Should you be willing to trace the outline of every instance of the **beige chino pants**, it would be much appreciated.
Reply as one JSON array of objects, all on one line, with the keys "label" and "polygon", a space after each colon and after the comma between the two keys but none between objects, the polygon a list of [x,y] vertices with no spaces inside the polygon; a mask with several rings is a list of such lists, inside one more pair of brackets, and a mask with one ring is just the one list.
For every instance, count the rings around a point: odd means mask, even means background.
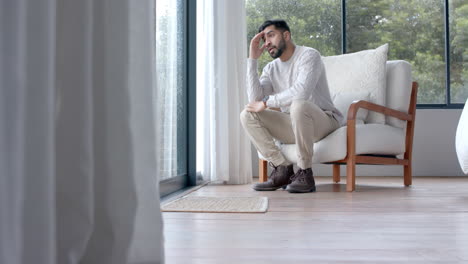
[{"label": "beige chino pants", "polygon": [[335,130],[340,126],[337,120],[332,116],[326,113],[312,102],[301,100],[294,100],[290,108],[290,113],[285,113],[268,109],[258,113],[243,110],[240,115],[240,119],[243,126],[251,141],[259,152],[270,162],[277,166],[287,164],[287,161],[274,141],[276,139],[285,144],[296,144],[298,156],[298,166],[302,169],[312,168],[313,144],[323,138]]}]

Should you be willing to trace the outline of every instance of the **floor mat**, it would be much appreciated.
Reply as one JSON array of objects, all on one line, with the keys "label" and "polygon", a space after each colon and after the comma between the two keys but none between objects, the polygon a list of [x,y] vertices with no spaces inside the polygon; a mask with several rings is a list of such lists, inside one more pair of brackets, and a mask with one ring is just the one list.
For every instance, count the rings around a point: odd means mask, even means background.
[{"label": "floor mat", "polygon": [[162,212],[195,212],[218,213],[265,213],[268,208],[268,197],[211,197],[191,196],[187,196],[175,200],[164,205],[162,205]]}]

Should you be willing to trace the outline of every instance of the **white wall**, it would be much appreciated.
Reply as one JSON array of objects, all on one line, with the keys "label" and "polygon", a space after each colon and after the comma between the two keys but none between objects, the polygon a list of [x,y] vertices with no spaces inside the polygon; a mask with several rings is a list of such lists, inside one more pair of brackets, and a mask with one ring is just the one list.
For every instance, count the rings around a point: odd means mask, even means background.
[{"label": "white wall", "polygon": [[[462,109],[418,109],[416,113],[416,121],[413,150],[413,176],[460,176],[464,175],[459,165],[455,150],[455,134],[459,119],[461,115]],[[403,173],[403,166],[380,166],[358,165],[356,170],[357,176],[401,176]],[[314,175],[323,176],[332,176],[332,170],[331,165],[315,165],[314,170]],[[253,175],[258,177],[258,159],[256,151],[252,147]],[[345,176],[345,166],[341,166],[341,175]]]}]

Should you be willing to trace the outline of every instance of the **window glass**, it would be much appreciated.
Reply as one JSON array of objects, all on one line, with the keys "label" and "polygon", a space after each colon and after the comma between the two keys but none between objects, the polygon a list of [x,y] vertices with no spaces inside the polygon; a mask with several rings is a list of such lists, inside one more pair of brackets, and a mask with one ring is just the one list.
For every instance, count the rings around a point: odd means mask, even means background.
[{"label": "window glass", "polygon": [[373,49],[385,43],[389,44],[388,60],[406,60],[411,63],[413,72],[413,79],[419,83],[418,98],[417,103],[422,104],[446,104],[445,30],[444,21],[444,0],[436,0],[405,1],[395,0],[350,0],[346,2],[347,26],[347,52],[353,52],[368,49]]},{"label": "window glass", "polygon": [[185,69],[185,20],[184,11],[185,5],[184,0],[158,0],[156,3],[156,60],[157,82],[156,89],[157,97],[158,117],[162,125],[156,129],[159,136],[159,166],[160,180],[164,180],[187,174],[187,127],[186,122],[187,118],[186,109],[186,91],[185,82],[186,78]]}]

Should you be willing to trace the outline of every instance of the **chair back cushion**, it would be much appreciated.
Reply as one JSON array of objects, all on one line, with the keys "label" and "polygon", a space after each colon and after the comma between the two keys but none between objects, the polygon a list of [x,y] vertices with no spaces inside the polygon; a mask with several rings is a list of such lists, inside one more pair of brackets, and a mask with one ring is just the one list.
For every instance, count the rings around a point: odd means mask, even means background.
[{"label": "chair back cushion", "polygon": [[[403,60],[396,60],[392,61],[388,61],[386,65],[386,75],[387,83],[386,85],[387,89],[386,93],[387,107],[407,113],[409,108],[411,93],[412,82],[411,65],[407,62]],[[405,128],[406,122],[393,117],[386,116],[386,123],[389,125],[400,128]]]},{"label": "chair back cushion", "polygon": [[[332,98],[335,94],[355,92],[369,92],[369,101],[381,105],[386,105],[386,64],[387,60],[388,44],[385,44],[374,50],[366,50],[358,52],[334,56],[323,57],[329,87]],[[370,111],[365,121],[367,123],[374,123],[385,124],[385,115]]]},{"label": "chair back cushion", "polygon": [[[347,113],[351,104],[355,101],[362,100],[369,101],[370,97],[370,93],[366,91],[362,92],[344,92],[333,95],[333,103],[336,108],[342,113],[345,118],[347,117]],[[363,108],[358,110],[356,118],[356,124],[363,124],[367,118],[368,114],[368,110]]]}]

